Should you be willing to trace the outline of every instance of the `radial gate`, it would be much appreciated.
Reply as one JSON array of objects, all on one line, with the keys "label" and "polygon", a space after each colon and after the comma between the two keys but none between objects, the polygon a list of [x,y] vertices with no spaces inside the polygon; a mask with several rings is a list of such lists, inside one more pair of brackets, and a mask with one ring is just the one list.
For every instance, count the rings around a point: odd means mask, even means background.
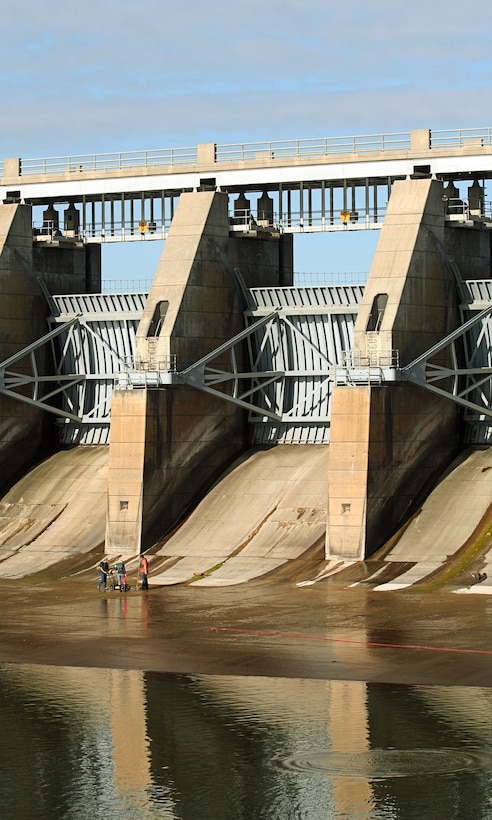
[{"label": "radial gate", "polygon": [[[404,379],[441,394],[463,406],[471,443],[489,443],[492,438],[492,281],[462,281],[462,326],[406,367],[399,370],[397,352],[393,352],[391,361],[354,360],[352,348],[353,332],[364,285],[313,287],[255,288],[246,291],[245,327],[242,332],[183,371],[179,362],[138,364],[135,359],[135,336],[147,297],[146,293],[47,296],[52,309],[47,335],[0,364],[0,393],[57,415],[62,444],[101,444],[109,441],[112,389],[150,389],[173,384],[188,384],[232,402],[248,410],[252,443],[329,443],[332,384],[375,384]],[[46,344],[52,349],[53,374],[43,375],[37,356]],[[445,368],[433,364],[432,357],[446,346],[451,347],[453,366]],[[249,360],[246,373],[237,368],[237,347],[246,345]],[[230,369],[214,367],[214,358],[228,350]]]}]

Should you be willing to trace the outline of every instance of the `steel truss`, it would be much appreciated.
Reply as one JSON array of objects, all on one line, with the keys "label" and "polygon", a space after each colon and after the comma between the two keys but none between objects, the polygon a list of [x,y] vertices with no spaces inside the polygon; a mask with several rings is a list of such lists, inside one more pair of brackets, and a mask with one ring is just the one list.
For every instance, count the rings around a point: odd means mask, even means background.
[{"label": "steel truss", "polygon": [[[241,350],[237,356],[237,349],[246,339],[251,360],[253,363],[251,340],[259,329],[278,320],[278,311],[274,311],[233,337],[186,369],[177,373],[175,377],[175,382],[188,384],[203,391],[231,402],[245,409],[258,412],[277,421],[281,420],[281,415],[273,406],[266,392],[266,387],[285,377],[284,371],[257,371],[253,369],[247,372],[238,370],[238,363],[241,357]],[[212,361],[223,356],[225,352],[229,354],[230,370],[210,366]],[[260,394],[266,404],[265,408],[249,400],[256,394]],[[218,385],[228,386],[230,391],[217,389]],[[247,380],[248,388],[244,389],[243,384]]]},{"label": "steel truss", "polygon": [[[66,444],[81,443],[92,444],[107,443],[109,439],[111,396],[115,373],[126,371],[128,359],[134,355],[134,339],[146,294],[112,295],[90,294],[70,296],[51,296],[45,291],[53,315],[48,319],[52,329],[36,341],[0,363],[0,394],[39,408],[56,416],[60,427],[60,438]],[[40,365],[40,354],[49,360],[50,375],[41,375],[48,369]]]},{"label": "steel truss", "polygon": [[[276,309],[256,321],[244,330],[186,369],[177,373],[173,381],[187,384],[233,403],[252,413],[250,421],[272,420],[276,422],[301,422],[311,425],[329,424],[329,397],[336,372],[337,362],[332,360],[303,333],[281,309]],[[292,337],[297,337],[297,348],[309,348],[311,355],[311,368],[292,368]],[[309,383],[301,394],[291,388],[290,381],[309,378]],[[242,371],[238,365],[246,341],[249,365],[249,371]],[[212,366],[215,359],[224,357],[224,353],[229,353],[229,368]],[[265,364],[274,362],[278,365],[275,369],[266,369]]]},{"label": "steel truss", "polygon": [[[42,349],[46,344],[52,345],[53,340],[62,334],[72,332],[79,319],[76,317],[69,320],[12,356],[0,363],[0,393],[9,397],[39,408],[63,418],[67,418],[77,422],[82,420],[69,400],[68,405],[71,409],[64,408],[51,404],[50,400],[63,394],[67,401],[69,389],[85,381],[86,376],[82,374],[63,374],[61,365],[53,375],[40,375],[36,353]],[[10,369],[14,364],[29,360],[30,372],[17,372]],[[57,385],[46,393],[43,388],[50,385]]]},{"label": "steel truss", "polygon": [[[248,302],[245,329],[186,369],[176,372],[176,366],[159,365],[156,373],[141,373],[127,364],[134,354],[134,338],[146,295],[53,297],[52,330],[37,341],[0,363],[0,393],[58,416],[66,442],[104,443],[109,437],[111,394],[115,378],[117,387],[132,388],[187,384],[247,410],[258,441],[273,441],[320,443],[328,441],[331,409],[331,396],[334,383],[374,383],[364,363],[351,360],[353,330],[361,288],[287,289],[260,289]],[[464,311],[486,306],[457,329],[401,370],[396,359],[378,362],[377,381],[406,380],[449,399],[469,410],[471,422],[492,420],[492,301],[487,304],[488,292],[479,297],[465,297]],[[45,376],[36,356],[46,344],[51,344],[53,375]],[[448,348],[450,364],[443,365],[437,357]],[[478,293],[483,282],[472,283]],[[492,421],[487,421],[492,435]]]},{"label": "steel truss", "polygon": [[[478,313],[408,365],[400,370],[401,377],[437,394],[447,398],[464,407],[488,418],[492,418],[492,407],[490,403],[490,393],[484,389],[486,385],[490,388],[492,373],[492,366],[471,366],[480,346],[490,332],[490,317],[492,310],[492,303]],[[446,348],[450,348],[451,366],[444,366],[431,360]],[[480,324],[483,324],[476,338],[472,353],[468,352],[467,343],[470,332]],[[460,341],[467,361],[466,367],[460,367],[459,362],[463,357],[457,349],[457,341]]]}]

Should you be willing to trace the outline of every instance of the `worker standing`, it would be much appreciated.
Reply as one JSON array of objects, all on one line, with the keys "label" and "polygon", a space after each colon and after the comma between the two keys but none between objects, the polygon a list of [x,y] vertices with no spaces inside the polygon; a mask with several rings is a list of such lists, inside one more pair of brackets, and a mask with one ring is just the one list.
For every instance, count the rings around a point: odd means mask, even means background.
[{"label": "worker standing", "polygon": [[105,590],[107,589],[107,577],[109,573],[109,564],[107,558],[103,558],[99,565],[100,579],[98,585],[99,590],[103,585]]},{"label": "worker standing", "polygon": [[142,555],[140,561],[141,586],[142,590],[148,590],[148,561],[144,554]]},{"label": "worker standing", "polygon": [[115,568],[117,576],[117,584],[121,592],[123,588],[123,580],[126,575],[126,570],[125,565],[123,561],[120,561],[115,564]]}]

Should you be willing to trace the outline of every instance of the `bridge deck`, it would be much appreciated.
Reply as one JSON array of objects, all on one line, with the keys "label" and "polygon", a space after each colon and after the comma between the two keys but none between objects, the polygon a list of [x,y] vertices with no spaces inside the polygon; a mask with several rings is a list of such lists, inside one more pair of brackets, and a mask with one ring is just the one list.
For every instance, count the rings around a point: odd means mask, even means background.
[{"label": "bridge deck", "polygon": [[[259,202],[251,205],[258,221],[279,226],[284,232],[380,228],[393,180],[416,175],[432,175],[445,181],[465,184],[492,179],[492,128],[433,131],[426,129],[391,135],[376,135],[268,142],[223,146],[212,144],[186,148],[32,159],[4,159],[0,187],[0,198],[5,201],[25,201],[39,207],[60,204],[81,205],[73,235],[88,241],[107,241],[165,237],[175,209],[175,201],[183,191],[210,189],[226,191],[231,195],[251,194]],[[58,228],[58,216],[39,215],[39,235],[55,234]],[[267,192],[275,196],[262,215],[260,204]]]}]

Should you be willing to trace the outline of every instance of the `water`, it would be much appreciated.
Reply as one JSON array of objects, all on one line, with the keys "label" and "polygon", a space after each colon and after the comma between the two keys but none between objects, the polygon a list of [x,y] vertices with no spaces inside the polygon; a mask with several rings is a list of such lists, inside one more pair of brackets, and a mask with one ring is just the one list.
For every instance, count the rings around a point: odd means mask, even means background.
[{"label": "water", "polygon": [[1,817],[16,820],[110,818],[189,820],[362,820],[441,820],[484,820],[492,817],[492,689],[475,687],[401,686],[374,683],[239,676],[183,676],[123,670],[0,664],[0,805]]}]

